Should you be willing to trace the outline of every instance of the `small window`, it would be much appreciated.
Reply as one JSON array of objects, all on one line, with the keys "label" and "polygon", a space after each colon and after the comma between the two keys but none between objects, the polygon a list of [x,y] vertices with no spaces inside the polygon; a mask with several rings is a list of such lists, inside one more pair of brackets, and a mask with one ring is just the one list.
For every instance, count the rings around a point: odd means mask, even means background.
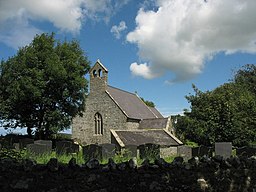
[{"label": "small window", "polygon": [[94,117],[95,125],[95,134],[98,135],[102,135],[103,133],[103,122],[102,117],[100,113],[96,113]]}]

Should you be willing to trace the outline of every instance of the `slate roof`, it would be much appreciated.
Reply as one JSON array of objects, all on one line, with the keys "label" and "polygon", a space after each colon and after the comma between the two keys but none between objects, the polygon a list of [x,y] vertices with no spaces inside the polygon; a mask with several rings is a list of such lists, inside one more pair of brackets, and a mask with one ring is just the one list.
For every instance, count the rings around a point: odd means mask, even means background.
[{"label": "slate roof", "polygon": [[108,86],[106,91],[109,95],[120,108],[126,115],[128,118],[137,119],[144,119],[161,118],[163,117],[157,109],[150,107],[147,106],[137,95],[138,94],[128,92],[111,86]]},{"label": "slate roof", "polygon": [[136,145],[138,146],[143,144],[150,143],[158,144],[161,146],[177,146],[182,144],[182,142],[177,139],[177,138],[167,131],[162,129],[151,129],[147,130],[137,130],[127,131],[119,130],[121,131],[115,130],[111,130],[112,134],[116,139],[122,148],[123,147],[127,145]]},{"label": "slate roof", "polygon": [[155,118],[153,119],[145,119],[141,120],[139,127],[139,129],[162,129],[166,128],[168,122],[168,118]]}]

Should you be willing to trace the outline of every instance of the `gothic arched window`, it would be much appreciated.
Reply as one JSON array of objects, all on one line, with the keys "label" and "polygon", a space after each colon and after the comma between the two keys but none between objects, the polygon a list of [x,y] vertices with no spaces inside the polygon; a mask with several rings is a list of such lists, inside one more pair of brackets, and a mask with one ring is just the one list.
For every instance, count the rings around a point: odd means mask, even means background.
[{"label": "gothic arched window", "polygon": [[102,135],[103,133],[103,122],[102,117],[100,113],[96,113],[94,117],[95,125],[95,134],[98,135]]}]

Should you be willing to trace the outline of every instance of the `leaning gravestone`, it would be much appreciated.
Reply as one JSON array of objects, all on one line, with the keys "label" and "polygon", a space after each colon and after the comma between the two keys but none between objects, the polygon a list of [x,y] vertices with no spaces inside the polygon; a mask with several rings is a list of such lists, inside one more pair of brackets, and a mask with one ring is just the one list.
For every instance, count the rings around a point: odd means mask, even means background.
[{"label": "leaning gravestone", "polygon": [[135,145],[126,145],[125,148],[127,155],[127,156],[133,158],[131,157],[136,157],[137,158],[138,157],[137,146]]},{"label": "leaning gravestone", "polygon": [[38,144],[45,145],[50,149],[48,150],[52,150],[52,141],[50,140],[38,140],[34,141],[34,144]]},{"label": "leaning gravestone", "polygon": [[101,146],[94,144],[90,144],[92,145],[83,146],[83,155],[85,160],[95,159],[102,160],[102,146]]},{"label": "leaning gravestone", "polygon": [[60,141],[56,142],[56,153],[59,155],[63,154],[67,154],[72,153],[72,147],[73,143],[70,141]]},{"label": "leaning gravestone", "polygon": [[113,158],[115,156],[116,150],[115,144],[111,144],[107,143],[106,144],[102,144],[100,145],[102,148],[102,158],[105,159]]},{"label": "leaning gravestone", "polygon": [[53,151],[52,150],[48,145],[36,143],[37,144],[28,144],[27,147],[27,151],[32,154],[39,155],[45,154],[49,154]]},{"label": "leaning gravestone", "polygon": [[24,139],[19,139],[19,145],[20,149],[26,148],[25,147],[29,144],[33,144],[34,143],[34,139],[26,138],[22,138]]},{"label": "leaning gravestone", "polygon": [[227,158],[231,157],[232,153],[232,143],[230,142],[216,142],[215,145],[215,155],[217,155],[221,156],[225,158]]},{"label": "leaning gravestone", "polygon": [[160,145],[149,143],[146,144],[138,146],[139,151],[139,155],[141,159],[159,159],[160,157]]}]

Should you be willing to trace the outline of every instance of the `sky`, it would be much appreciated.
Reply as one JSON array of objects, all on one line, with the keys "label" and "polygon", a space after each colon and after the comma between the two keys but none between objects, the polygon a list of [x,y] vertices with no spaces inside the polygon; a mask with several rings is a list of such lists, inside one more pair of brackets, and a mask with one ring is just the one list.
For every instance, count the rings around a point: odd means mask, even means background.
[{"label": "sky", "polygon": [[132,0],[21,0],[0,0],[0,59],[6,60],[16,54],[18,49],[30,43],[36,34],[55,32],[55,38],[62,41],[76,39],[79,43],[92,65],[99,59],[109,72],[108,83],[113,86],[131,92],[136,92],[141,97],[154,102],[158,110],[165,116],[182,114],[183,109],[189,109],[190,105],[185,98],[186,95],[193,94],[192,84],[196,85],[202,91],[212,90],[221,85],[230,81],[236,71],[246,64],[255,64],[256,56],[256,14],[255,10],[256,0]]}]

